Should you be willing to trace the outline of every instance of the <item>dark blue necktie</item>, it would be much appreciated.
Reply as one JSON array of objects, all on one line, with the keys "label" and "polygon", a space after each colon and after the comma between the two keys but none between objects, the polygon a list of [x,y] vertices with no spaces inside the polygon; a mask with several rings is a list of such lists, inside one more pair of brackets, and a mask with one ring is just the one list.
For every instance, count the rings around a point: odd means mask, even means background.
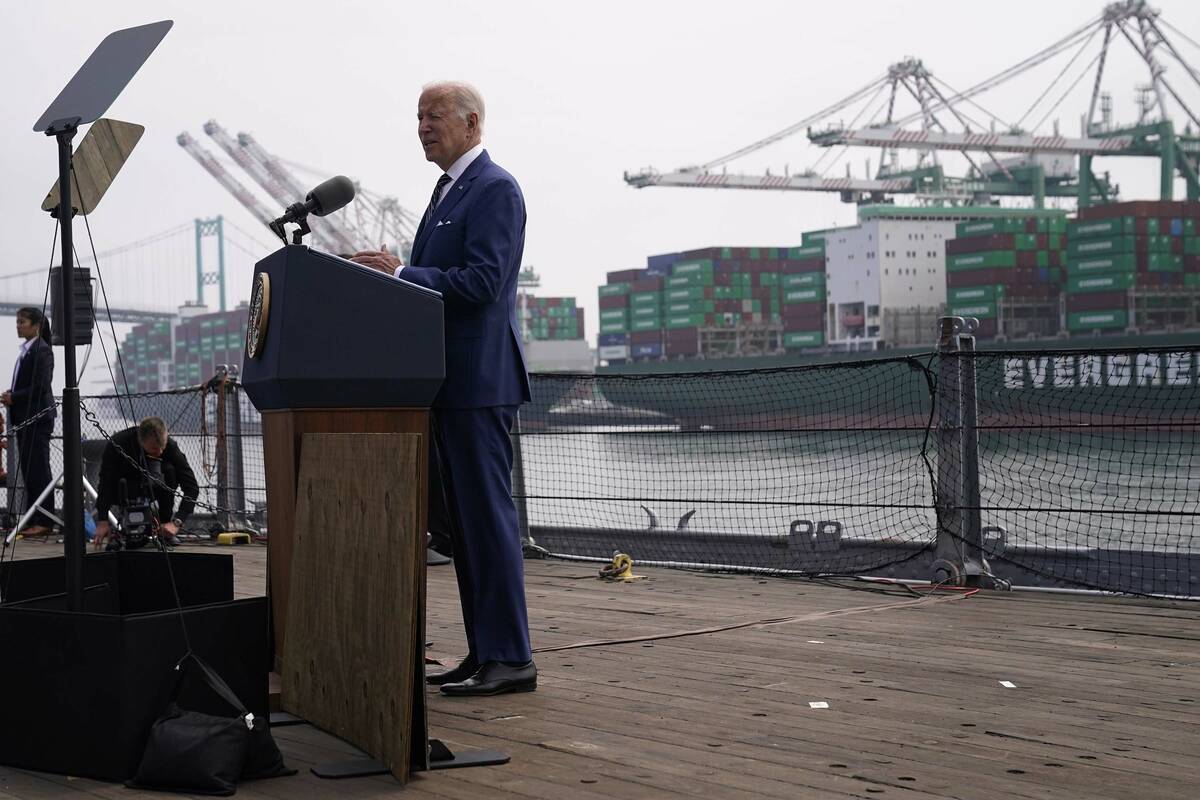
[{"label": "dark blue necktie", "polygon": [[438,180],[434,190],[428,207],[424,216],[423,224],[428,225],[439,202],[442,191],[446,185],[450,183],[453,179],[447,174],[443,174]]}]

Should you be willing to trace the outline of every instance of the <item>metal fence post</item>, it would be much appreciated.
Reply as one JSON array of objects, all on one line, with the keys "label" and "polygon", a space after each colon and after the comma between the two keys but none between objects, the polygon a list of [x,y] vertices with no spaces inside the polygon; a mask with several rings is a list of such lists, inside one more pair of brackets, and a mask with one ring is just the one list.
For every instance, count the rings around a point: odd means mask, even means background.
[{"label": "metal fence post", "polygon": [[231,428],[231,433],[228,439],[228,457],[231,471],[229,497],[230,504],[229,508],[237,510],[243,522],[248,516],[245,493],[245,470],[242,432],[240,382],[239,384],[240,368],[236,365],[230,365],[229,370],[230,379],[227,384],[228,398],[231,411],[227,411],[227,420]]},{"label": "metal fence post", "polygon": [[535,543],[530,530],[526,497],[526,485],[523,458],[520,414],[518,413],[514,421],[512,434],[513,450],[513,485],[514,503],[516,508],[523,552],[526,557],[543,558],[548,553]]},{"label": "metal fence post", "polygon": [[940,319],[938,382],[936,398],[938,473],[936,496],[938,524],[932,582],[954,585],[978,584],[986,577],[990,578],[988,567],[983,555],[978,457],[976,377],[974,360],[976,319],[946,316]]}]

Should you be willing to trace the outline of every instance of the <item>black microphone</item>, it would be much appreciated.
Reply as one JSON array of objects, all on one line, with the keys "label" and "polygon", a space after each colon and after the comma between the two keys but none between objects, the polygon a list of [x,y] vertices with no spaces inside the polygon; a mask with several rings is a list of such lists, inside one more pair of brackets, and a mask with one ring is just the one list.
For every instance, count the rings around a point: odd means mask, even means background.
[{"label": "black microphone", "polygon": [[348,177],[339,175],[324,181],[309,192],[304,201],[293,204],[287,208],[284,214],[272,223],[272,227],[286,223],[295,222],[311,213],[320,217],[325,216],[344,207],[355,198],[355,187]]}]

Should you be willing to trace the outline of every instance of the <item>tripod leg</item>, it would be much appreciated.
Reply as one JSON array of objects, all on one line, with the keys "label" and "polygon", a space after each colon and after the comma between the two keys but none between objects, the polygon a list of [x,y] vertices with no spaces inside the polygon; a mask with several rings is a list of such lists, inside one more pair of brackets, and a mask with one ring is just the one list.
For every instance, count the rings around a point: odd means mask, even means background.
[{"label": "tripod leg", "polygon": [[64,521],[40,508],[40,504],[58,487],[64,475],[61,470],[39,495],[20,519],[4,541],[6,545],[11,543],[17,534],[39,510],[61,525]]}]

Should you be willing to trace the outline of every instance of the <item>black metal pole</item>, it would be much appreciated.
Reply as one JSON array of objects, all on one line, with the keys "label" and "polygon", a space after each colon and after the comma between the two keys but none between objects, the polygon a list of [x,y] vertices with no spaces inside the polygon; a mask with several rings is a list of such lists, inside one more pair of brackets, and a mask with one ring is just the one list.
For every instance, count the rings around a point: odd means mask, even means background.
[{"label": "black metal pole", "polygon": [[62,406],[64,469],[63,535],[66,567],[65,582],[68,611],[82,611],[82,560],[84,553],[82,526],[83,505],[80,406],[75,347],[74,315],[74,272],[72,230],[71,178],[72,140],[78,130],[74,124],[56,133],[59,156],[59,179],[60,201],[58,213],[62,240],[61,292],[65,379]]}]

